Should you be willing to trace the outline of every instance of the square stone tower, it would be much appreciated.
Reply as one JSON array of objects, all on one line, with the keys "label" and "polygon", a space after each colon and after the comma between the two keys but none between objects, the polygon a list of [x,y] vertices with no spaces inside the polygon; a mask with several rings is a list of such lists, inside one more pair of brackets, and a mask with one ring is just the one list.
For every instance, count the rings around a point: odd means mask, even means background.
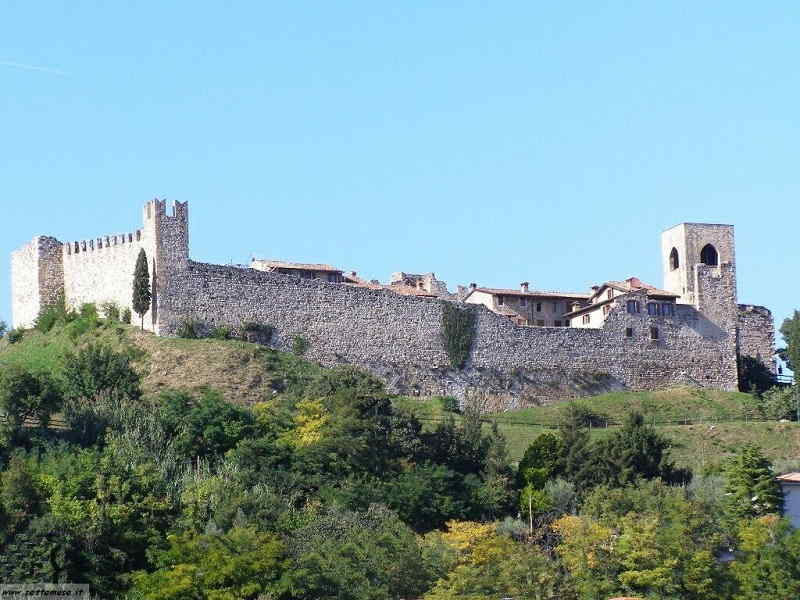
[{"label": "square stone tower", "polygon": [[[664,289],[679,294],[678,302],[695,305],[699,310],[703,298],[698,287],[697,274],[717,270],[724,270],[732,279],[733,289],[733,304],[736,304],[735,274],[736,270],[734,235],[733,225],[696,223],[682,223],[663,232],[661,236],[661,250],[664,278]],[[713,269],[697,268],[702,265]]]}]

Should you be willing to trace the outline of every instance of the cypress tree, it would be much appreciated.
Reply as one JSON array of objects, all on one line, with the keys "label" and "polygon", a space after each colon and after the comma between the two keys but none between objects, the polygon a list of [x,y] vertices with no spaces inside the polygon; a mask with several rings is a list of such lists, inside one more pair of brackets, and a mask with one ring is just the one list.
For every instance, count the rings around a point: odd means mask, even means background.
[{"label": "cypress tree", "polygon": [[141,249],[138,256],[134,272],[132,302],[133,310],[141,317],[141,326],[143,331],[143,323],[144,315],[150,309],[151,299],[150,281],[147,258],[145,251]]}]

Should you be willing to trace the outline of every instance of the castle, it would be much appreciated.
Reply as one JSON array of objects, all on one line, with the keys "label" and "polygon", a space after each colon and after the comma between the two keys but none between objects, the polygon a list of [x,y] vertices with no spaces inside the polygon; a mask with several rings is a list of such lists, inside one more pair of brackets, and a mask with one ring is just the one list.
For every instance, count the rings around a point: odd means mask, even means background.
[{"label": "castle", "polygon": [[[774,372],[774,332],[771,313],[764,307],[737,304],[736,269],[733,226],[683,222],[661,235],[664,281],[662,290],[633,278],[599,285],[586,294],[530,291],[526,282],[518,291],[481,288],[474,284],[452,295],[432,274],[424,276],[401,273],[394,277],[395,290],[324,265],[306,265],[292,270],[294,263],[255,261],[251,266],[224,266],[196,262],[189,258],[188,203],[175,202],[169,213],[165,201],[156,199],[145,204],[141,230],[69,243],[40,235],[11,255],[13,326],[31,327],[40,309],[63,296],[69,305],[113,302],[122,308],[131,306],[133,270],[141,248],[147,255],[152,284],[152,306],[145,316],[144,327],[160,335],[175,335],[183,321],[191,319],[207,329],[217,326],[241,327],[245,321],[272,325],[271,346],[288,351],[297,335],[307,341],[307,357],[326,365],[355,364],[383,378],[391,389],[407,393],[463,395],[471,389],[487,390],[515,405],[521,400],[538,401],[617,388],[649,389],[681,384],[735,391],[738,384],[738,361],[749,356]],[[462,369],[451,368],[442,333],[443,312],[448,301],[475,312],[475,330],[468,359]]]}]

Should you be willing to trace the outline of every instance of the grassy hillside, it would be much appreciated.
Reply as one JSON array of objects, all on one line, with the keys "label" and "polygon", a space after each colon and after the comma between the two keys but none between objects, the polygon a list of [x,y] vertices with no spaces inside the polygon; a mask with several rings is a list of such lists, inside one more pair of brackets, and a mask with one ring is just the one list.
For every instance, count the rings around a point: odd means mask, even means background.
[{"label": "grassy hillside", "polygon": [[290,385],[293,379],[306,377],[322,368],[291,354],[280,353],[259,345],[235,340],[161,338],[132,326],[113,323],[77,333],[70,325],[55,328],[46,334],[33,330],[27,331],[20,342],[9,344],[7,340],[0,340],[0,364],[19,364],[35,371],[55,372],[65,353],[90,342],[106,343],[118,350],[125,350],[129,352],[142,376],[144,393],[155,393],[167,387],[194,390],[204,388],[217,388],[231,402],[246,404],[262,401],[271,395],[273,391]]},{"label": "grassy hillside", "polygon": [[[145,393],[155,393],[167,387],[188,389],[217,388],[231,403],[248,404],[264,400],[276,392],[319,372],[322,368],[291,354],[277,352],[262,346],[236,340],[160,338],[131,326],[117,323],[105,324],[84,330],[79,321],[44,334],[32,329],[16,345],[0,339],[0,364],[19,364],[36,371],[55,371],[66,353],[83,344],[101,342],[130,353],[142,375]],[[794,423],[752,422],[748,410],[749,394],[684,388],[650,392],[614,392],[578,401],[599,416],[601,423],[610,422],[610,428],[599,427],[591,433],[595,436],[604,436],[632,410],[638,411],[678,443],[674,455],[680,464],[694,468],[712,468],[745,442],[756,442],[771,459],[782,460],[800,458],[800,426]],[[518,460],[532,440],[542,432],[557,425],[563,403],[487,415],[487,428],[495,421],[506,436],[511,460]],[[396,397],[394,406],[415,413],[429,429],[448,416],[460,417],[444,410],[442,398]]]}]

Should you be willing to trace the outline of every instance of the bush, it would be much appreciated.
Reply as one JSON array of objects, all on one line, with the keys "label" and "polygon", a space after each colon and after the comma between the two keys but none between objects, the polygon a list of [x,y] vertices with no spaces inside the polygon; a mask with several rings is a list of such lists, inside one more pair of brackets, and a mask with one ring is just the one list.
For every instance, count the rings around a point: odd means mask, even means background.
[{"label": "bush", "polygon": [[241,330],[241,336],[244,341],[256,341],[260,343],[268,343],[273,335],[274,327],[270,325],[251,321],[246,321],[242,323]]},{"label": "bush", "polygon": [[304,355],[306,353],[310,346],[309,342],[303,337],[299,335],[295,335],[293,339],[292,346],[292,351],[295,355],[300,356]]},{"label": "bush", "polygon": [[57,324],[65,324],[75,319],[77,316],[74,312],[67,310],[63,296],[54,304],[42,307],[34,323],[34,327],[42,333],[47,333]]},{"label": "bush", "polygon": [[442,410],[446,412],[459,413],[461,412],[461,410],[458,399],[454,397],[450,396],[445,396],[441,397],[438,397]]},{"label": "bush", "polygon": [[7,337],[9,343],[12,344],[16,343],[22,340],[24,336],[25,330],[21,328],[15,328],[8,332]]},{"label": "bush", "polygon": [[103,313],[104,318],[111,322],[116,322],[120,321],[120,309],[116,302],[111,301],[101,304],[101,309]]},{"label": "bush", "polygon": [[450,302],[442,302],[442,339],[452,367],[458,369],[462,368],[469,357],[475,333],[475,312],[470,308],[460,308]]},{"label": "bush", "polygon": [[796,400],[794,390],[790,387],[775,386],[764,392],[761,398],[761,411],[766,418],[778,420],[783,419],[796,419]]},{"label": "bush", "polygon": [[231,338],[231,328],[226,326],[216,326],[211,332],[210,337],[221,340],[226,340]]},{"label": "bush", "polygon": [[6,416],[8,427],[15,432],[22,427],[27,419],[36,419],[42,427],[46,427],[49,423],[50,416],[60,408],[61,398],[56,385],[47,375],[35,375],[17,366],[10,366],[4,368],[0,374],[0,409]]},{"label": "bush", "polygon": [[127,307],[122,310],[121,317],[121,321],[125,324],[131,324],[132,316],[132,312],[130,308]]},{"label": "bush", "polygon": [[0,339],[4,336],[7,330],[7,325],[5,321],[0,320]]},{"label": "bush", "polygon": [[187,318],[181,321],[176,333],[178,337],[186,339],[198,339],[200,336],[201,323],[194,319]]}]

